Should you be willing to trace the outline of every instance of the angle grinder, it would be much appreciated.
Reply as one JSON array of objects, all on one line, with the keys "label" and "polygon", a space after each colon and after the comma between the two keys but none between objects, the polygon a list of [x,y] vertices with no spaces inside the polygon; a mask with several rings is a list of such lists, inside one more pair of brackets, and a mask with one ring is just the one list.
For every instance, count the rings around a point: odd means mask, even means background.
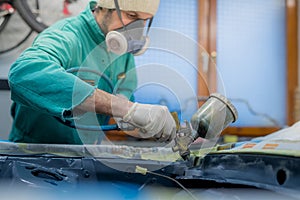
[{"label": "angle grinder", "polygon": [[190,155],[189,147],[194,141],[200,137],[204,139],[204,141],[216,141],[223,130],[231,123],[235,122],[238,118],[238,114],[236,109],[230,101],[224,96],[218,93],[214,93],[209,96],[207,101],[203,104],[191,118],[190,122],[185,121],[185,125],[181,126],[177,129],[177,135],[175,139],[175,145],[171,148],[175,152],[179,151],[179,153],[184,160],[188,159]]}]

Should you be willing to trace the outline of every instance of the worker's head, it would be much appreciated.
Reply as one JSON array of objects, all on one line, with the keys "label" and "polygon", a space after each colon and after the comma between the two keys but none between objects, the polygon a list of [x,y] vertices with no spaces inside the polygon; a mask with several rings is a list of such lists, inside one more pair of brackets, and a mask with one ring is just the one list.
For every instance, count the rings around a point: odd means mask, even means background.
[{"label": "worker's head", "polygon": [[[137,53],[137,51],[146,46],[149,38],[143,37],[143,33],[142,29],[145,25],[147,20],[151,20],[156,13],[159,6],[160,0],[98,0],[97,9],[102,11],[100,15],[97,20],[103,32],[107,35],[106,39],[109,49],[113,52],[118,54],[122,54],[125,52]],[[127,33],[120,35],[122,31],[127,31]],[[136,41],[138,41],[140,47],[137,48]],[[134,40],[128,41],[129,38]],[[135,30],[136,31],[130,31],[128,30]],[[134,41],[135,45],[131,42]]]}]

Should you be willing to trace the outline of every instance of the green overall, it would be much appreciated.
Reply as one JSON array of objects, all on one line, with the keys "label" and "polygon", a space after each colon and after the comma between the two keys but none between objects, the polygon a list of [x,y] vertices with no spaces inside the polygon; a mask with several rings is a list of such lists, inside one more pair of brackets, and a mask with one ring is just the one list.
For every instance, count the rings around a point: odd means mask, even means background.
[{"label": "green overall", "polygon": [[[13,118],[13,124],[9,139],[11,141],[28,143],[71,144],[94,143],[97,138],[98,133],[87,131],[82,131],[74,129],[60,122],[72,122],[76,121],[87,125],[104,125],[107,121],[107,116],[97,115],[94,113],[87,113],[75,115],[72,109],[80,104],[98,88],[111,93],[114,91],[125,96],[133,101],[133,92],[137,84],[134,59],[132,54],[127,54],[120,56],[107,52],[105,41],[105,37],[95,19],[92,10],[95,6],[97,2],[90,2],[89,6],[80,15],[60,21],[40,33],[31,46],[23,52],[17,60],[12,64],[9,74],[9,81],[13,103],[11,109],[11,114]],[[100,75],[92,71],[100,72],[105,74],[110,80],[114,88],[111,88],[106,80]],[[93,70],[87,73],[84,69]]]}]

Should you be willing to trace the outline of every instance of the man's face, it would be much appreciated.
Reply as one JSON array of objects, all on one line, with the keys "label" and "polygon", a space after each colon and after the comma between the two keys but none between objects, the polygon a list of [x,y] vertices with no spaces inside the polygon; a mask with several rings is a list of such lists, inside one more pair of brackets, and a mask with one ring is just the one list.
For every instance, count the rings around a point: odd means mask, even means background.
[{"label": "man's face", "polygon": [[[122,23],[118,15],[116,10],[109,12],[107,9],[103,15],[102,14],[103,18],[98,21],[103,32],[106,34],[109,32],[123,27]],[[128,11],[121,11],[121,14],[124,25],[126,25],[134,21],[139,20],[141,19],[145,21],[145,25],[147,20],[153,17],[153,15],[146,13],[142,12]]]}]

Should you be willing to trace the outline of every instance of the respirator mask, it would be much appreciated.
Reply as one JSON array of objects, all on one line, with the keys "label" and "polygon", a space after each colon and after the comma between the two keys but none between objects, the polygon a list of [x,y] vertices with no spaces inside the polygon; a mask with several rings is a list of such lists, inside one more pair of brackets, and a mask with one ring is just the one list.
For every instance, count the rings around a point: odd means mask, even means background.
[{"label": "respirator mask", "polygon": [[108,50],[109,51],[114,53],[118,55],[122,55],[126,53],[131,53],[135,56],[137,56],[143,54],[147,49],[149,45],[150,41],[148,35],[152,22],[153,18],[152,17],[148,23],[148,27],[145,36],[144,33],[144,20],[137,20],[126,25],[127,26],[124,25],[122,20],[121,13],[117,0],[115,0],[115,2],[116,10],[121,21],[123,25],[123,27],[119,29],[112,31],[108,32],[106,36],[106,43]]}]

